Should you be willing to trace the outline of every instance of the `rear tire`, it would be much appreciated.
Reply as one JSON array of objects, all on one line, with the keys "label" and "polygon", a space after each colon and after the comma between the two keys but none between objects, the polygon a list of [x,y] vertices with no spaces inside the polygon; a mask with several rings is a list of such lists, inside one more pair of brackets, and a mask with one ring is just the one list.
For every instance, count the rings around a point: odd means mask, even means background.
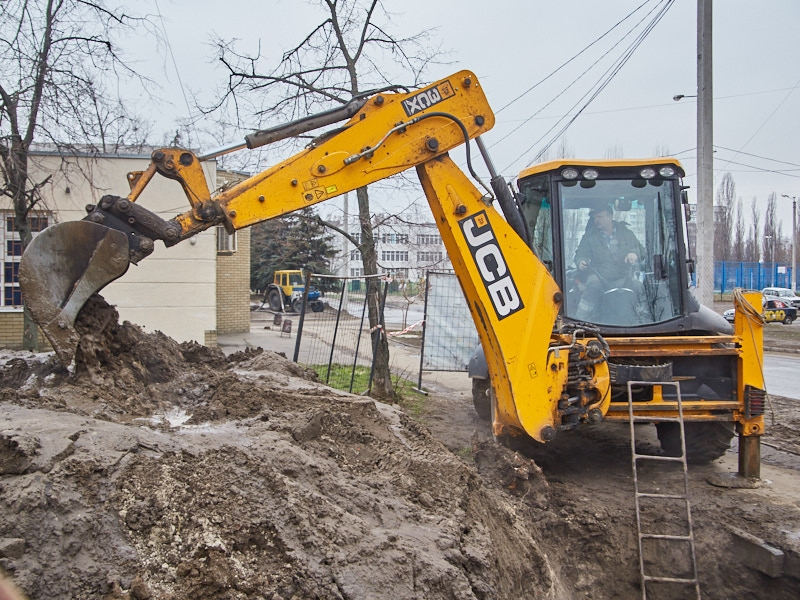
[{"label": "rear tire", "polygon": [[282,301],[280,292],[274,289],[269,291],[268,298],[268,302],[270,309],[276,312],[282,312]]},{"label": "rear tire", "polygon": [[782,322],[786,325],[790,325],[793,321],[793,319],[791,316],[787,315]]},{"label": "rear tire", "polygon": [[324,303],[320,301],[316,301],[311,304],[312,311],[315,312],[323,312],[324,308]]},{"label": "rear tire", "polygon": [[[687,462],[694,465],[707,464],[724,455],[729,448],[735,432],[733,423],[727,422],[689,422],[684,424],[684,429],[686,440]],[[680,432],[679,423],[656,423],[657,434],[663,451],[665,455],[675,457],[681,455]]]},{"label": "rear tire", "polygon": [[476,414],[482,420],[489,420],[492,416],[492,410],[491,399],[489,395],[491,384],[489,378],[482,379],[478,378],[472,378],[472,387],[473,403]]}]

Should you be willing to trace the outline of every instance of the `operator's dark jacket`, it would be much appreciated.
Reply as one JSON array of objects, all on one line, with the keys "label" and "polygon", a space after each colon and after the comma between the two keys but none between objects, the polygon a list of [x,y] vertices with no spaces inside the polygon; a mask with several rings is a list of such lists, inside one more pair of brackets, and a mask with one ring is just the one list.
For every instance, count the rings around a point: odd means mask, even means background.
[{"label": "operator's dark jacket", "polygon": [[602,233],[594,224],[590,223],[586,232],[580,242],[575,255],[575,262],[576,266],[582,261],[586,261],[603,278],[610,281],[628,276],[629,265],[625,264],[624,260],[627,254],[632,252],[636,254],[639,260],[643,260],[645,251],[633,232],[629,229],[625,223],[614,221],[614,235],[612,239],[611,248],[609,248]]}]

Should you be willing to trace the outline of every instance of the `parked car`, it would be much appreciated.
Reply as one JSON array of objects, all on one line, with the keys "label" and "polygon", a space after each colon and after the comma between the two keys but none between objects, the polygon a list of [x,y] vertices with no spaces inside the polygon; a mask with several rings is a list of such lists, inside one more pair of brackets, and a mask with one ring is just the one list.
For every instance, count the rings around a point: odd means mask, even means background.
[{"label": "parked car", "polygon": [[800,296],[797,296],[792,290],[787,288],[770,287],[762,289],[762,294],[767,298],[780,300],[796,308],[800,308]]},{"label": "parked car", "polygon": [[[767,322],[778,322],[789,325],[797,318],[797,309],[782,300],[765,297],[763,301],[763,313]],[[724,318],[731,323],[734,321],[735,309],[728,309],[723,314]]]}]

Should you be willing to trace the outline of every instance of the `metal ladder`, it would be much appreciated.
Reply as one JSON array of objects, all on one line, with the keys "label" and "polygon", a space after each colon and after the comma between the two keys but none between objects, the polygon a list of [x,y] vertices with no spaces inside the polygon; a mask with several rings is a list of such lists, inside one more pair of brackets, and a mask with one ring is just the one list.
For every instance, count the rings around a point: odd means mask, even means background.
[{"label": "metal ladder", "polygon": [[[628,381],[628,399],[633,480],[634,484],[636,516],[638,539],[639,561],[642,595],[643,600],[647,600],[647,584],[651,582],[655,583],[676,584],[694,587],[696,598],[701,599],[692,523],[691,510],[688,495],[689,487],[682,401],[678,382],[632,382]],[[643,541],[648,539],[679,543],[686,543],[691,560],[691,578],[652,575],[645,572]],[[680,501],[685,504],[686,514],[686,523],[688,531],[686,535],[671,535],[643,532],[642,527],[642,514],[640,500],[644,498]],[[640,454],[636,452],[635,431],[635,423],[662,423],[665,422],[677,423],[679,427],[681,447],[681,456],[674,457]],[[683,472],[683,493],[666,493],[640,492],[639,486],[638,467],[639,461],[657,461],[681,464]],[[676,392],[678,416],[666,417],[634,417],[632,385],[639,386],[653,386],[656,394],[655,386],[659,386],[659,390],[666,386],[673,386]]]}]

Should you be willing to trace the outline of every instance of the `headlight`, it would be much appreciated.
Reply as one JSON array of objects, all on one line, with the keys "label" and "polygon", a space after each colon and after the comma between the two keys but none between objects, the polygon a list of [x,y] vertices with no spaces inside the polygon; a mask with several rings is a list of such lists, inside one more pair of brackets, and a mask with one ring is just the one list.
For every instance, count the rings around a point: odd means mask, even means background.
[{"label": "headlight", "polygon": [[656,174],[655,169],[651,168],[647,167],[649,168],[645,168],[640,171],[640,175],[645,179],[652,179]]},{"label": "headlight", "polygon": [[562,170],[561,174],[563,178],[568,179],[575,179],[578,177],[578,173],[577,169],[573,168],[570,167],[563,170]]}]

